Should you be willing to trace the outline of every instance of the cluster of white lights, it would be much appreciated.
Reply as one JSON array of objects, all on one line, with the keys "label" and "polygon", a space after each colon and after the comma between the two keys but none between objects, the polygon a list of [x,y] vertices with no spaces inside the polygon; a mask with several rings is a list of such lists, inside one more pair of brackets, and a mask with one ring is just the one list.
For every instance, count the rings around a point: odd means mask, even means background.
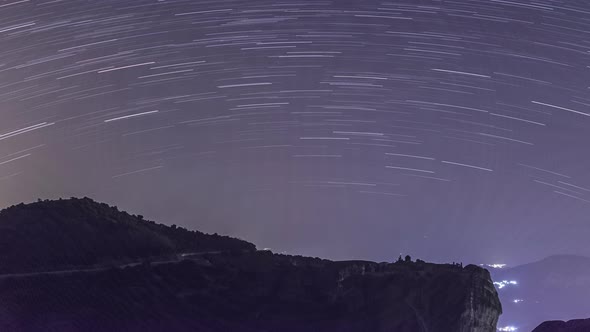
[{"label": "cluster of white lights", "polygon": [[505,280],[498,282],[494,282],[494,286],[495,285],[500,289],[501,289],[509,285],[516,285],[518,284],[517,281],[512,281]]},{"label": "cluster of white lights", "polygon": [[500,331],[504,331],[508,332],[517,331],[518,329],[516,327],[512,326],[508,326],[504,327],[501,327],[496,330]]},{"label": "cluster of white lights", "polygon": [[513,303],[519,303],[525,301],[521,299],[515,299],[514,298]]},{"label": "cluster of white lights", "polygon": [[487,264],[486,266],[496,269],[501,269],[507,266],[505,265],[507,264]]}]

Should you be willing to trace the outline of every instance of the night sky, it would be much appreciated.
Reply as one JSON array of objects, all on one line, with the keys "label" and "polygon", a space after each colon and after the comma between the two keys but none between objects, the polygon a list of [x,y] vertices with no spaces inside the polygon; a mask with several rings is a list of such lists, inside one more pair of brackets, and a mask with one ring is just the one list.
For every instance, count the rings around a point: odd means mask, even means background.
[{"label": "night sky", "polygon": [[451,1],[253,0],[177,1],[117,0],[0,1],[0,206],[57,197],[88,196],[163,223],[238,236],[275,251],[340,259],[395,260],[400,253],[431,261],[518,264],[561,253],[589,255],[590,170],[590,3],[586,0],[461,0]]}]

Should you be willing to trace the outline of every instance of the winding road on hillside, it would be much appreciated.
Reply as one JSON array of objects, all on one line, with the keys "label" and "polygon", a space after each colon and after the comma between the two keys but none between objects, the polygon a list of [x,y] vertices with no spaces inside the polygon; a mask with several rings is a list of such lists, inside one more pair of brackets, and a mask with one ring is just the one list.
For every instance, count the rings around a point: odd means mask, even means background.
[{"label": "winding road on hillside", "polygon": [[224,251],[206,251],[204,252],[194,252],[178,254],[174,259],[151,261],[150,258],[144,258],[143,260],[134,262],[117,265],[107,265],[95,267],[91,267],[63,270],[45,271],[21,273],[0,274],[0,279],[32,277],[42,275],[59,275],[77,273],[87,273],[104,271],[115,268],[121,269],[131,267],[135,267],[148,262],[151,265],[158,265],[172,263],[176,263],[185,260],[193,260],[208,254],[216,254],[227,253]]}]

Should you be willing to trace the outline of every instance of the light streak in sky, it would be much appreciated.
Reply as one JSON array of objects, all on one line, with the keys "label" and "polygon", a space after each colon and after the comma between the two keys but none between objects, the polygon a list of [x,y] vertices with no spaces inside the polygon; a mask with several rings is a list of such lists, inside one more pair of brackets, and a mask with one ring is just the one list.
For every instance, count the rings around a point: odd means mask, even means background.
[{"label": "light streak in sky", "polygon": [[532,103],[549,107],[567,111],[570,112],[586,116],[590,116],[590,114],[589,114],[575,110],[563,107],[545,103],[534,101],[532,101]]},{"label": "light streak in sky", "polygon": [[20,129],[8,133],[2,134],[0,136],[0,140],[2,140],[16,136],[25,133],[39,129],[53,125],[54,125],[54,123],[50,123],[44,122],[35,125]]},{"label": "light streak in sky", "polygon": [[157,110],[153,110],[155,111],[151,111],[133,114],[104,120],[105,123],[121,120],[136,117],[151,114],[160,112]]},{"label": "light streak in sky", "polygon": [[155,64],[155,62],[145,62],[147,63],[143,63],[125,66],[112,68],[105,69],[98,71],[99,74],[104,73],[121,70],[135,67],[144,66],[152,64]]},{"label": "light streak in sky", "polygon": [[442,163],[448,164],[465,167],[470,168],[477,169],[485,171],[491,172],[494,170],[486,168],[477,166],[460,163],[448,161],[442,161]]}]

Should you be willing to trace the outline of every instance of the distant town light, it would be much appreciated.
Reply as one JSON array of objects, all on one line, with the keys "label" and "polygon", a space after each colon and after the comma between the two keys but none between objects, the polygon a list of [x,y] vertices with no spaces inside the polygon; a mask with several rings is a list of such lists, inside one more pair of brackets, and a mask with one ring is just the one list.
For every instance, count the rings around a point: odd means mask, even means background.
[{"label": "distant town light", "polygon": [[519,283],[516,281],[512,281],[505,280],[498,282],[494,282],[494,286],[495,285],[500,289],[501,289],[509,285],[516,285]]},{"label": "distant town light", "polygon": [[487,264],[486,266],[496,269],[501,269],[507,266],[505,265],[507,264]]},{"label": "distant town light", "polygon": [[507,326],[505,327],[501,327],[496,330],[500,331],[504,331],[509,332],[516,331],[519,329],[513,326]]}]

